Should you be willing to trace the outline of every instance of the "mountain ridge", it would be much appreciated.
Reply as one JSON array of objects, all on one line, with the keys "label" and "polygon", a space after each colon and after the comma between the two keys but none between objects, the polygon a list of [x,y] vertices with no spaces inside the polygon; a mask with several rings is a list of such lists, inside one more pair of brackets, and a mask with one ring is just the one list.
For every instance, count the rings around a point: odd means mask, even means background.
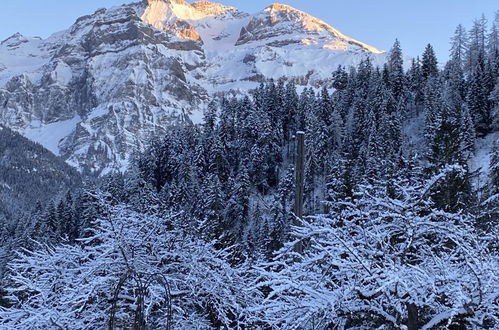
[{"label": "mountain ridge", "polygon": [[[98,174],[125,168],[133,151],[142,149],[146,141],[153,136],[163,134],[169,125],[189,116],[192,121],[199,122],[207,105],[214,95],[221,93],[243,94],[265,80],[283,78],[306,86],[317,87],[331,83],[331,75],[338,65],[354,66],[367,57],[376,65],[382,65],[386,60],[387,55],[374,48],[347,37],[326,23],[304,12],[285,5],[274,4],[253,15],[242,12],[236,8],[212,2],[202,1],[190,4],[182,0],[144,0],[139,2],[98,10],[93,14],[80,17],[71,27],[46,39],[29,38],[16,34],[11,42],[0,45],[0,122],[47,147],[83,172]],[[51,134],[56,127],[60,134]]]}]

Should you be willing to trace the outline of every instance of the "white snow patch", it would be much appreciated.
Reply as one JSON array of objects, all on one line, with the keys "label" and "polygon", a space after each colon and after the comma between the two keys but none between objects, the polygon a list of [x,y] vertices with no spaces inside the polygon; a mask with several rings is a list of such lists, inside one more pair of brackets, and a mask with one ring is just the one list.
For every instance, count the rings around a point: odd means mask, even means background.
[{"label": "white snow patch", "polygon": [[470,169],[474,172],[479,172],[475,184],[477,188],[483,187],[487,183],[490,170],[490,166],[491,154],[494,142],[499,141],[499,131],[494,133],[490,134],[483,138],[477,140],[476,145],[476,151],[474,156],[470,162]]},{"label": "white snow patch", "polygon": [[73,117],[75,118],[69,120],[57,122],[49,124],[40,124],[39,122],[37,127],[33,127],[33,125],[37,125],[37,123],[32,124],[32,126],[24,130],[24,132],[21,132],[25,137],[44,146],[47,149],[56,155],[60,155],[59,145],[62,140],[68,136],[73,132],[77,125],[77,124],[81,122],[81,118],[78,116]]},{"label": "white snow patch", "polygon": [[50,58],[47,51],[42,50],[43,40],[36,38],[27,38],[20,35],[15,35],[0,44],[0,87],[4,86],[12,77],[26,73],[33,73],[49,62]]},{"label": "white snow patch", "polygon": [[63,62],[59,61],[51,75],[52,80],[64,86],[68,85],[70,81],[71,81],[73,77],[73,73],[70,67],[70,66]]}]

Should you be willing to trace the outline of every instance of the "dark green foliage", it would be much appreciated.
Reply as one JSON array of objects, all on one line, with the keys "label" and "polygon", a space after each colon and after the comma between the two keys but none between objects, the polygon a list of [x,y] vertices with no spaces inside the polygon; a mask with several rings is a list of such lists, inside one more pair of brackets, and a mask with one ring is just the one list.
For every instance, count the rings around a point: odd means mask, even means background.
[{"label": "dark green foliage", "polygon": [[406,87],[405,79],[405,75],[403,67],[403,57],[400,42],[396,40],[390,52],[390,56],[388,62],[388,84],[392,92],[393,97],[398,100],[403,96],[404,90],[405,85]]},{"label": "dark green foliage", "polygon": [[[2,238],[16,233],[15,239],[9,242],[8,251],[19,246],[34,248],[34,242],[79,244],[92,230],[97,219],[109,217],[109,207],[122,204],[143,215],[176,215],[166,226],[186,235],[177,237],[179,241],[189,236],[214,242],[217,249],[226,251],[233,266],[270,258],[292,238],[295,169],[296,131],[304,131],[306,140],[304,215],[329,214],[338,230],[349,223],[360,230],[375,218],[381,227],[394,227],[393,235],[368,249],[374,265],[387,252],[407,244],[407,251],[397,256],[404,264],[417,265],[423,261],[416,251],[423,246],[436,254],[455,247],[453,241],[438,242],[431,232],[419,236],[425,242],[420,246],[411,246],[414,238],[411,220],[430,216],[428,223],[445,227],[447,219],[473,219],[476,229],[492,237],[496,232],[499,210],[499,147],[493,149],[487,186],[475,188],[469,164],[474,155],[477,138],[499,130],[499,41],[495,30],[486,46],[482,20],[476,22],[469,41],[463,28],[459,26],[452,41],[451,59],[441,72],[431,44],[425,48],[421,61],[417,58],[406,73],[400,43],[396,41],[383,68],[375,68],[369,59],[363,59],[356,69],[339,67],[333,74],[332,86],[335,90],[303,88],[300,96],[294,83],[269,80],[245,96],[214,99],[205,111],[203,124],[180,123],[167,128],[165,136],[150,140],[145,150],[136,154],[128,171],[104,176],[81,191],[65,194],[68,189],[79,185],[79,176],[58,159],[6,129],[0,129],[0,216],[11,218],[17,210],[33,210],[0,228]],[[356,313],[348,325],[365,328],[382,326],[382,315]],[[417,316],[418,307],[412,303],[402,307],[413,310],[410,319],[397,321],[415,328],[422,325],[426,316]],[[326,271],[330,277],[349,256],[350,250],[339,256],[338,265]],[[403,231],[392,225],[404,218]],[[356,235],[363,231],[355,229],[347,235]],[[432,313],[420,308],[421,313]]]},{"label": "dark green foliage", "polygon": [[483,136],[490,132],[491,119],[489,97],[491,91],[488,82],[488,78],[485,66],[485,59],[483,54],[479,53],[475,63],[475,66],[472,71],[470,79],[467,97],[468,106],[473,117],[476,130],[479,136]]},{"label": "dark green foliage", "polygon": [[438,67],[438,62],[433,48],[429,43],[426,47],[424,52],[422,56],[421,72],[424,80],[427,80],[432,77],[436,77],[437,76],[439,72]]},{"label": "dark green foliage", "polygon": [[22,213],[33,209],[37,201],[44,203],[56,196],[62,197],[68,189],[73,189],[81,184],[81,178],[77,171],[68,165],[61,159],[39,145],[32,142],[4,126],[0,126],[0,218],[4,217],[10,219]]}]

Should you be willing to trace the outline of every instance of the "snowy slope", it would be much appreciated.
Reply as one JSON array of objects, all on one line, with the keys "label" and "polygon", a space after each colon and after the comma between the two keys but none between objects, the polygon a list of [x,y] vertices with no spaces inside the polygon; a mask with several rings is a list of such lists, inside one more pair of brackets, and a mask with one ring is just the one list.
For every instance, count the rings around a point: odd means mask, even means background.
[{"label": "snowy slope", "polygon": [[0,52],[1,56],[0,65],[0,86],[5,85],[12,77],[26,73],[31,74],[31,79],[36,80],[36,72],[45,64],[49,62],[49,54],[41,49],[43,42],[40,38],[27,38],[22,35],[17,33],[0,43]]},{"label": "snowy slope", "polygon": [[483,138],[477,140],[475,148],[475,153],[473,157],[470,162],[470,170],[478,174],[475,179],[476,188],[480,188],[486,185],[489,179],[490,164],[491,160],[492,150],[495,143],[499,143],[499,132],[495,132],[488,135]]},{"label": "snowy slope", "polygon": [[99,10],[93,14],[79,18],[68,30],[57,33],[45,40],[29,38],[16,34],[0,44],[0,122],[11,127],[48,148],[82,170],[99,173],[103,170],[123,168],[133,150],[142,148],[144,142],[153,135],[162,134],[169,124],[188,115],[195,121],[199,121],[212,93],[234,90],[244,93],[268,78],[284,78],[304,86],[320,86],[327,84],[338,65],[355,65],[368,56],[375,64],[384,64],[387,55],[373,47],[349,38],[326,23],[292,7],[274,4],[253,15],[242,12],[235,8],[205,1],[190,4],[183,0],[144,0],[132,4]]}]

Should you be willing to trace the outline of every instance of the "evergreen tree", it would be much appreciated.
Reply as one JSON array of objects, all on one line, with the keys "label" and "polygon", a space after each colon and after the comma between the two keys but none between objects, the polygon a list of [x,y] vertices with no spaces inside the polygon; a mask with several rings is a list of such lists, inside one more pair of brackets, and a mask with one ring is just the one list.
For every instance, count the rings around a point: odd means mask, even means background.
[{"label": "evergreen tree", "polygon": [[493,146],[493,147],[490,160],[489,169],[490,167],[489,178],[489,195],[493,196],[499,194],[499,141],[496,141]]},{"label": "evergreen tree", "polygon": [[441,120],[441,116],[443,112],[443,108],[442,91],[443,87],[441,81],[435,78],[428,80],[425,85],[423,93],[424,100],[423,102],[425,118],[425,125],[424,136],[428,146],[434,139],[435,133],[440,125]]},{"label": "evergreen tree", "polygon": [[247,168],[243,165],[242,165],[238,174],[235,178],[231,189],[225,209],[224,218],[228,221],[232,222],[232,227],[228,230],[233,231],[236,237],[240,237],[243,229],[247,225],[249,218],[248,219],[250,208],[250,180]]},{"label": "evergreen tree", "polygon": [[468,48],[468,38],[467,31],[460,23],[457,27],[451,40],[451,58],[453,62],[456,62],[461,68],[465,63],[465,61]]},{"label": "evergreen tree", "polygon": [[424,85],[422,73],[421,63],[418,56],[417,58],[412,60],[411,67],[407,75],[408,75],[407,79],[409,83],[409,87],[413,95],[413,98],[417,114],[422,107],[423,101],[424,100],[423,93],[423,89]]},{"label": "evergreen tree", "polygon": [[206,136],[210,136],[213,132],[214,131],[217,118],[217,102],[214,100],[209,103],[207,108],[204,114],[204,131]]},{"label": "evergreen tree", "polygon": [[492,109],[491,110],[491,130],[494,131],[499,131],[499,77],[496,82],[496,85],[494,89],[491,93],[489,97],[491,104]]},{"label": "evergreen tree", "polygon": [[210,174],[206,179],[206,180],[203,184],[204,190],[203,194],[204,198],[201,205],[200,204],[204,216],[202,228],[205,236],[211,239],[221,239],[225,232],[233,228],[222,221],[222,214],[225,197],[220,180],[216,174]]},{"label": "evergreen tree", "polygon": [[403,63],[402,52],[400,43],[397,39],[390,51],[389,60],[388,58],[389,84],[392,94],[397,101],[402,97],[404,91],[405,83],[405,76],[403,68]]},{"label": "evergreen tree", "polygon": [[478,136],[485,136],[490,130],[491,121],[489,100],[488,98],[490,93],[485,65],[485,60],[483,52],[480,52],[474,61],[475,65],[471,72],[469,87],[467,97],[467,103],[471,114],[474,120],[476,132],[477,132]]},{"label": "evergreen tree", "polygon": [[423,52],[422,59],[421,70],[423,79],[426,81],[431,77],[435,77],[437,76],[439,72],[438,67],[438,63],[433,47],[429,44],[428,44],[425,49],[424,54]]},{"label": "evergreen tree", "polygon": [[[466,59],[467,63],[467,67],[470,72],[476,68],[479,64],[479,61],[485,61],[484,56],[485,52],[486,34],[486,29],[487,21],[484,15],[480,19],[473,21],[473,26],[469,32],[469,44],[468,51]],[[482,57],[482,59],[479,58]]]},{"label": "evergreen tree", "polygon": [[496,11],[490,32],[487,42],[487,52],[489,57],[489,61],[491,64],[491,72],[494,83],[498,77],[499,79],[499,10]]},{"label": "evergreen tree", "polygon": [[463,107],[460,114],[460,133],[461,149],[461,153],[464,159],[470,159],[474,151],[475,151],[476,133],[474,126],[472,117],[467,107]]},{"label": "evergreen tree", "polygon": [[485,195],[480,207],[480,217],[478,220],[478,224],[479,228],[488,233],[492,233],[492,235],[497,235],[498,231],[497,229],[499,224],[499,141],[495,141],[490,155],[489,172],[488,182],[485,187]]},{"label": "evergreen tree", "polygon": [[274,206],[272,210],[272,220],[269,225],[268,239],[266,245],[268,252],[274,252],[280,249],[287,237],[292,220],[291,216],[295,185],[295,172],[293,167],[289,167],[280,181],[275,199]]},{"label": "evergreen tree", "polygon": [[348,74],[344,68],[340,65],[334,73],[333,71],[333,88],[338,91],[344,91],[348,86],[348,78],[349,80]]}]

